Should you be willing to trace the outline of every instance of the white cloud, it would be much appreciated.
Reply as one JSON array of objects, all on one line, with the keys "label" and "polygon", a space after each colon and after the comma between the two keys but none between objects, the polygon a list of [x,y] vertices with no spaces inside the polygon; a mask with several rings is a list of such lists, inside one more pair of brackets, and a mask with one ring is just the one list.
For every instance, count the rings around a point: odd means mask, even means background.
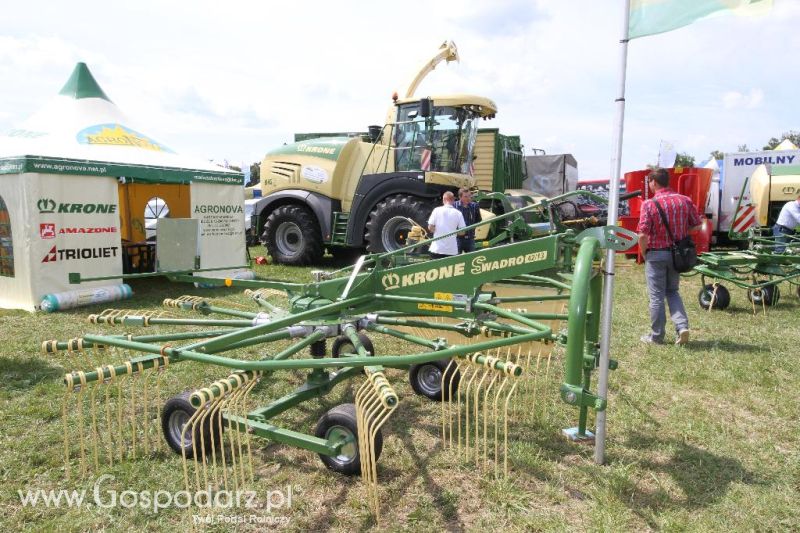
[{"label": "white cloud", "polygon": [[[183,153],[233,161],[260,159],[267,150],[291,139],[293,132],[359,130],[384,121],[392,90],[402,91],[418,68],[445,38],[456,41],[462,58],[460,64],[441,65],[421,84],[418,94],[465,92],[488,95],[498,103],[498,117],[485,126],[520,135],[525,146],[545,148],[550,153],[570,150],[577,158],[582,178],[607,177],[613,148],[614,103],[618,82],[621,3],[590,0],[507,0],[502,2],[409,0],[403,4],[376,1],[366,4],[357,1],[272,3],[195,1],[116,3],[94,1],[75,4],[29,0],[6,11],[0,37],[0,103],[0,131],[22,121],[60,89],[77,61],[86,61],[105,91],[146,133]],[[800,9],[781,3],[770,18],[718,17],[670,33],[631,41],[629,45],[627,99],[623,169],[634,170],[654,161],[661,139],[675,139],[676,148],[702,159],[711,149],[732,150],[739,144],[761,146],[771,137],[800,126],[800,112],[794,104],[798,80],[786,51],[800,50]]]},{"label": "white cloud", "polygon": [[737,91],[729,91],[723,94],[722,99],[723,107],[726,109],[734,109],[738,108],[753,109],[757,108],[762,104],[764,96],[763,90],[756,88],[750,90],[748,94],[743,94]]}]

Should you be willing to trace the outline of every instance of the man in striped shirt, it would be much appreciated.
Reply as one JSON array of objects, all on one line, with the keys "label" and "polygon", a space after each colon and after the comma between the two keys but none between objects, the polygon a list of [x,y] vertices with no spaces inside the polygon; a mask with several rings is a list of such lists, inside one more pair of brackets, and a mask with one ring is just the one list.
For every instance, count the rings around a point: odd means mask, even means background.
[{"label": "man in striped shirt", "polygon": [[655,169],[647,177],[648,185],[654,192],[654,197],[643,202],[637,229],[640,250],[645,260],[645,274],[649,295],[649,303],[651,326],[651,332],[640,339],[646,343],[663,344],[666,324],[665,301],[669,306],[671,319],[676,329],[676,344],[685,345],[689,340],[689,327],[687,314],[679,292],[680,275],[674,268],[671,250],[673,242],[668,233],[658,209],[656,201],[664,211],[673,239],[679,240],[687,236],[690,232],[700,228],[701,220],[698,211],[688,196],[678,194],[669,188],[669,173],[664,169]]}]

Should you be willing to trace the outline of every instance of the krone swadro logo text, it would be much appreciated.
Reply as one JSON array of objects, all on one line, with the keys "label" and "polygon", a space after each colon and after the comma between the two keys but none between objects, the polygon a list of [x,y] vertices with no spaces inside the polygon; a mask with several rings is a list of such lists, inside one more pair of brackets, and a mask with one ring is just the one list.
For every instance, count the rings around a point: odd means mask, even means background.
[{"label": "krone swadro logo text", "polygon": [[111,214],[116,213],[117,208],[117,204],[93,203],[88,203],[62,202],[58,203],[49,198],[42,198],[38,200],[37,205],[40,213],[59,213],[82,214],[103,214],[101,213]]},{"label": "krone swadro logo text", "polygon": [[[466,261],[409,273],[400,273],[392,272],[382,275],[381,282],[385,290],[392,290],[402,287],[412,286],[465,275],[467,265]],[[515,267],[546,260],[548,256],[548,251],[544,250],[501,259],[491,260],[482,254],[475,257],[471,260],[469,267],[469,273],[475,275]]]}]

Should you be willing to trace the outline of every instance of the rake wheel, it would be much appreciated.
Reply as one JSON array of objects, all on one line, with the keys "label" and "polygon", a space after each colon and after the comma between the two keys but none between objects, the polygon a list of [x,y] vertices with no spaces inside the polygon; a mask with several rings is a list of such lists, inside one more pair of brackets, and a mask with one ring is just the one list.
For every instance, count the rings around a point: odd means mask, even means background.
[{"label": "rake wheel", "polygon": [[[181,437],[185,425],[197,410],[190,402],[191,391],[186,391],[169,399],[165,404],[162,410],[162,430],[166,441],[172,450],[180,456],[185,451],[187,458],[199,457],[204,448],[206,456],[212,452],[211,444],[212,438],[219,442],[220,435],[218,418],[207,418],[202,425],[195,428],[194,435],[187,431],[182,442]],[[203,448],[200,443],[201,435],[207,445]]]},{"label": "rake wheel", "polygon": [[714,294],[715,288],[713,284],[706,284],[698,294],[698,300],[699,304],[704,310],[708,310],[709,308],[717,310],[725,310],[730,304],[730,293],[723,285],[717,284],[716,290],[716,294]]},{"label": "rake wheel", "polygon": [[[342,354],[350,353],[355,355],[356,351],[351,340],[347,336],[341,335],[334,340],[331,350],[332,357],[338,357]],[[371,355],[375,355],[373,343],[367,335],[363,333],[358,333],[358,337],[361,343]]]},{"label": "rake wheel", "polygon": [[[409,370],[409,381],[416,394],[426,397],[434,401],[440,401],[449,399],[450,390],[458,390],[458,384],[460,379],[460,375],[454,365],[448,372],[447,368],[451,359],[443,359],[426,363],[412,365]],[[442,387],[442,379],[446,372],[445,383],[449,384],[443,394]]]},{"label": "rake wheel", "polygon": [[[361,460],[358,443],[358,428],[355,405],[351,403],[339,405],[329,410],[319,419],[315,431],[315,436],[324,439],[344,439],[348,442],[342,447],[338,456],[319,454],[320,459],[329,470],[350,476],[361,473]],[[383,442],[382,431],[378,430],[375,435],[374,447],[376,459],[381,455]]]},{"label": "rake wheel", "polygon": [[748,289],[747,294],[748,300],[758,305],[763,304],[767,306],[772,306],[778,303],[780,296],[780,292],[777,285],[770,285],[757,289]]}]

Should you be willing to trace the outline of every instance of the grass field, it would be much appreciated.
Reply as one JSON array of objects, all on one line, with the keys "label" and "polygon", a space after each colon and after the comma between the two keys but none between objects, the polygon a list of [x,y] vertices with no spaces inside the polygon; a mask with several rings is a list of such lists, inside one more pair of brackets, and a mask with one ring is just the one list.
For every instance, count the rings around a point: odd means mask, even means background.
[{"label": "grass field", "polygon": [[[576,423],[576,410],[559,402],[554,388],[533,419],[512,421],[509,480],[497,480],[441,447],[438,433],[440,412],[436,404],[413,394],[401,371],[388,372],[401,397],[400,407],[384,429],[385,443],[378,470],[382,518],[376,525],[366,503],[366,491],[357,478],[346,478],[326,471],[315,454],[255,439],[256,491],[261,495],[292,487],[292,504],[271,511],[290,530],[336,531],[545,530],[641,531],[785,531],[800,530],[800,323],[798,298],[787,285],[779,306],[754,316],[743,291],[732,289],[732,306],[724,312],[703,312],[696,303],[699,278],[686,279],[681,286],[693,330],[689,348],[641,345],[639,338],[647,329],[647,301],[642,267],[624,261],[617,274],[612,353],[621,366],[610,375],[608,465],[594,465],[592,447],[565,442],[559,431]],[[84,320],[106,305],[53,315],[0,311],[0,401],[2,416],[0,439],[0,524],[8,531],[174,531],[183,529],[230,530],[231,524],[193,525],[192,513],[180,509],[148,510],[124,508],[22,506],[18,491],[60,489],[92,491],[97,477],[65,480],[61,436],[64,360],[39,354],[40,341],[53,338],[63,340],[103,329]],[[115,477],[103,483],[103,490],[182,490],[183,475],[180,457],[163,449],[152,455],[102,469]],[[247,300],[233,291],[196,289],[162,281],[134,282],[135,298],[113,307],[145,309],[160,305],[163,297],[194,294],[224,298],[240,306]],[[322,411],[351,399],[351,387],[345,386],[280,418],[282,426],[311,432]],[[171,367],[164,388],[170,395],[223,377],[219,371],[185,363]],[[259,276],[306,281],[311,269],[293,269],[258,266]],[[302,379],[277,374],[262,394],[271,398],[296,386]],[[403,346],[376,338],[377,353],[397,353]],[[226,515],[267,515],[265,509],[255,511],[233,510]],[[240,530],[264,529],[263,523],[238,524]],[[251,358],[266,355],[249,348]],[[155,326],[146,332],[168,331]]]}]

